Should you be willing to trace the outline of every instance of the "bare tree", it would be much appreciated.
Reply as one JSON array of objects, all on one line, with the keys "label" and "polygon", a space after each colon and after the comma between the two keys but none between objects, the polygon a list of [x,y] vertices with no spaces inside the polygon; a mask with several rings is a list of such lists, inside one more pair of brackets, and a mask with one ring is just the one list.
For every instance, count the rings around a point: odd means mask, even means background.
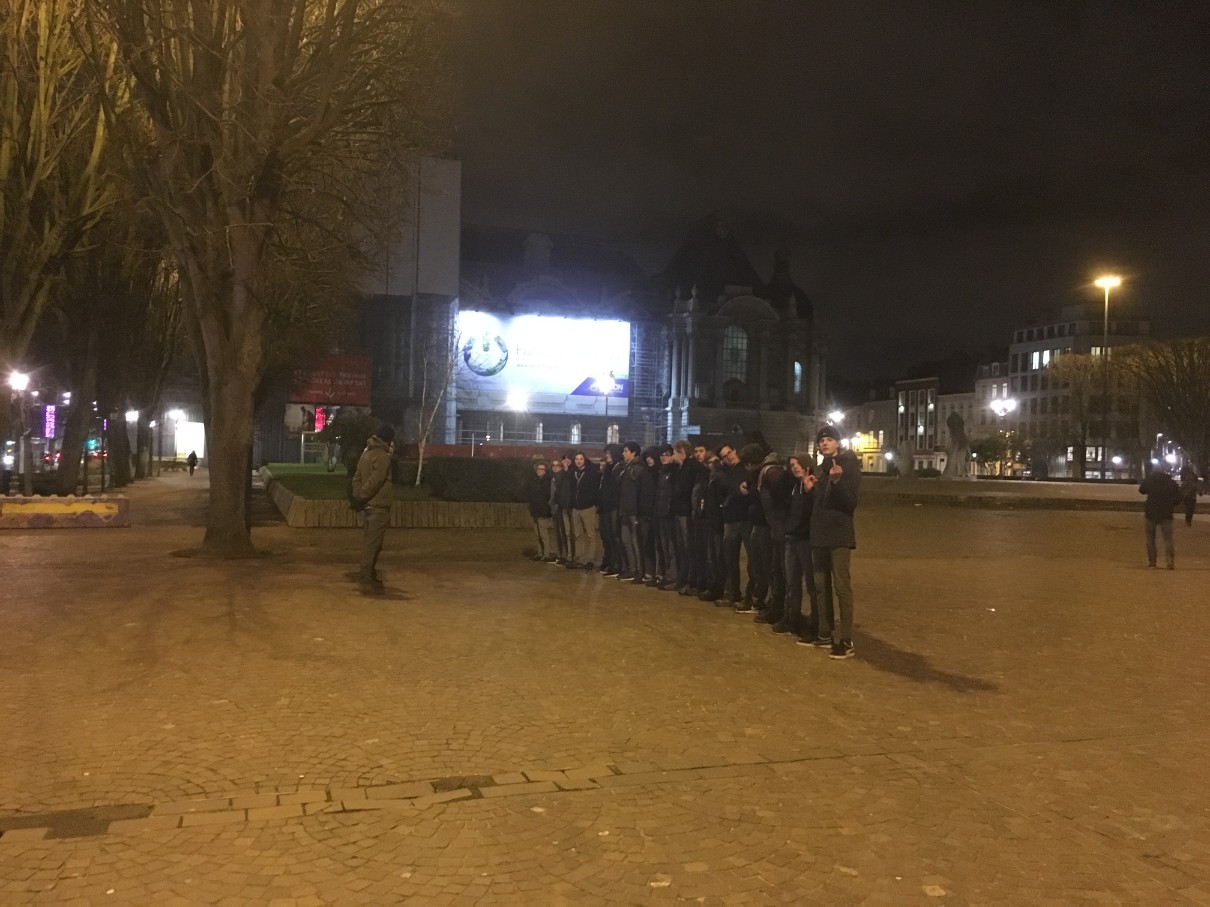
[{"label": "bare tree", "polygon": [[377,214],[378,184],[405,151],[440,144],[435,125],[443,129],[440,54],[445,16],[441,0],[90,0],[90,31],[95,48],[112,35],[133,85],[132,97],[154,137],[149,145],[134,128],[119,133],[130,173],[156,207],[178,260],[185,300],[185,320],[204,381],[210,458],[210,503],[202,553],[212,556],[246,556],[253,550],[246,518],[255,393],[269,364],[270,326],[283,301],[295,298],[298,287],[317,286],[341,296],[355,283]]},{"label": "bare tree", "polygon": [[1121,357],[1121,367],[1137,380],[1144,396],[1165,431],[1182,446],[1204,475],[1210,466],[1210,337],[1197,337],[1125,348]]},{"label": "bare tree", "polygon": [[456,329],[454,305],[439,307],[440,316],[434,318],[418,357],[419,387],[415,398],[417,429],[418,461],[415,486],[421,485],[426,448],[433,430],[447,402],[448,395],[453,392],[452,385],[462,353],[462,339]]},{"label": "bare tree", "polygon": [[[109,136],[102,113],[103,96],[115,90],[113,47],[98,46],[96,62],[91,65],[73,35],[73,23],[80,14],[83,0],[9,0],[6,13],[0,16],[0,368],[6,370],[20,366],[56,284],[62,279],[62,266],[114,199],[114,183],[101,162]],[[0,407],[0,439],[7,436],[8,407]]]},{"label": "bare tree", "polygon": [[1064,354],[1050,365],[1050,381],[1061,384],[1067,391],[1066,399],[1061,402],[1062,428],[1065,435],[1064,440],[1073,446],[1073,478],[1080,480],[1085,478],[1087,448],[1093,412],[1092,407],[1103,379],[1102,370],[1104,361],[1101,357],[1079,354]]}]

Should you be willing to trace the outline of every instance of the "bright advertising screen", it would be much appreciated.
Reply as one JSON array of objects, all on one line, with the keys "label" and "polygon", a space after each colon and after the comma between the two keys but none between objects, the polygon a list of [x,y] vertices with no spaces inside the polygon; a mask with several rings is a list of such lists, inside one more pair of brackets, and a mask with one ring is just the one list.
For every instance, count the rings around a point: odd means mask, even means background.
[{"label": "bright advertising screen", "polygon": [[629,322],[530,314],[511,316],[464,310],[457,314],[457,327],[460,346],[457,380],[459,406],[477,409],[509,409],[536,412],[579,412],[598,409],[608,400],[610,414],[625,415],[629,382],[630,330]]}]

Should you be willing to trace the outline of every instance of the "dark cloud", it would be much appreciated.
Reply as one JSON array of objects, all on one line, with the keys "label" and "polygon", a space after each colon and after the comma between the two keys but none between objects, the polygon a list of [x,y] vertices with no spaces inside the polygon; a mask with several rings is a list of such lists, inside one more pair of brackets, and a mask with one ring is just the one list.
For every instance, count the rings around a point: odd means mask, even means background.
[{"label": "dark cloud", "polygon": [[848,371],[893,365],[1006,338],[1009,330],[1040,307],[1091,296],[1087,281],[1099,268],[1112,267],[1130,276],[1129,292],[1169,334],[1210,330],[1210,306],[1205,304],[1210,242],[1205,216],[1210,194],[1210,6],[1204,3],[1022,2],[749,2],[468,0],[460,21],[455,63],[464,81],[456,152],[463,158],[467,220],[604,237],[631,246],[649,270],[661,268],[692,223],[714,210],[726,211],[758,268],[768,273],[774,247],[789,246],[797,279],[816,300],[816,310],[833,335],[835,364]]}]

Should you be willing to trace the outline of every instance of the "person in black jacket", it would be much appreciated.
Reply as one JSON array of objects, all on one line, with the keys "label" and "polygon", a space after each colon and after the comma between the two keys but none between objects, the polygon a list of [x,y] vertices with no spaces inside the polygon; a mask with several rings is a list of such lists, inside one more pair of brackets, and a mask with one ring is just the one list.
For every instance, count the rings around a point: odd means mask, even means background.
[{"label": "person in black jacket", "polygon": [[610,444],[606,446],[600,471],[601,477],[598,498],[598,527],[603,550],[600,574],[607,576],[615,576],[622,572],[624,561],[621,552],[618,519],[618,479],[616,471],[621,462],[621,445]]},{"label": "person in black jacket", "polygon": [[1146,495],[1144,507],[1146,548],[1149,568],[1155,568],[1157,563],[1156,531],[1158,527],[1164,540],[1167,569],[1174,569],[1173,514],[1181,499],[1179,486],[1167,471],[1156,468],[1139,485],[1139,493]]},{"label": "person in black jacket", "polygon": [[659,468],[658,462],[659,454],[658,448],[653,446],[643,450],[641,460],[645,468],[639,473],[638,500],[638,539],[641,551],[643,570],[642,582],[651,587],[658,587],[656,555],[655,508]]},{"label": "person in black jacket", "polygon": [[589,460],[583,452],[578,451],[573,454],[569,483],[571,487],[571,506],[569,510],[569,520],[575,559],[568,563],[568,568],[594,569],[599,558],[598,547],[596,510],[598,504],[601,476],[597,465]]},{"label": "person in black jacket", "polygon": [[640,455],[641,449],[636,442],[630,441],[623,446],[622,455],[623,461],[617,471],[619,492],[618,503],[621,543],[626,555],[626,569],[619,574],[619,580],[643,581],[644,562],[642,558],[639,534],[639,482],[641,473],[645,471]]},{"label": "person in black jacket", "polygon": [[708,454],[706,459],[707,477],[701,498],[702,520],[706,568],[704,579],[707,584],[699,593],[699,600],[717,603],[722,601],[726,578],[726,559],[724,553],[724,525],[722,515],[722,504],[725,494],[726,464],[716,454]]},{"label": "person in black jacket", "polygon": [[561,458],[553,458],[550,463],[551,479],[551,494],[550,498],[551,516],[555,531],[556,544],[555,559],[549,562],[564,566],[573,555],[568,529],[569,524],[567,512],[570,508],[570,487],[567,473]]},{"label": "person in black jacket", "polygon": [[526,495],[530,517],[533,521],[538,543],[538,554],[532,559],[553,561],[556,557],[557,543],[550,510],[551,480],[546,464],[543,460],[536,460],[533,465],[534,474],[527,482]]},{"label": "person in black jacket", "polygon": [[791,489],[795,481],[786,463],[775,453],[770,452],[763,460],[757,476],[757,493],[761,501],[763,513],[769,529],[769,595],[768,608],[754,619],[757,623],[769,623],[777,634],[797,632],[795,622],[784,620],[786,614],[785,533]]},{"label": "person in black jacket", "polygon": [[[819,621],[818,634],[832,637],[830,657],[840,660],[854,655],[852,637],[854,607],[850,571],[851,551],[856,548],[854,514],[858,504],[861,476],[860,464],[853,452],[840,449],[837,429],[827,424],[817,434],[816,444],[824,459],[815,472],[815,491],[810,528],[810,536],[816,585],[822,598],[818,612]],[[839,625],[828,623],[835,594]]]},{"label": "person in black jacket", "polygon": [[678,571],[677,554],[676,524],[673,508],[674,489],[680,465],[674,458],[674,448],[670,445],[663,445],[659,450],[660,463],[657,480],[657,489],[654,519],[656,542],[656,575],[661,591],[675,591],[680,588],[677,578]]},{"label": "person in black jacket", "polygon": [[673,445],[673,458],[678,467],[673,480],[671,509],[674,527],[677,573],[675,578],[678,592],[683,595],[698,594],[698,580],[692,530],[692,515],[694,511],[693,490],[704,468],[692,455],[692,450],[687,440],[678,440]]},{"label": "person in black jacket", "polygon": [[[784,623],[790,632],[797,633],[799,645],[831,649],[831,635],[820,636],[819,596],[816,584],[810,542],[810,525],[814,498],[815,478],[810,469],[811,457],[795,455],[789,459],[792,484],[785,519],[785,565],[786,587],[785,612],[782,622],[774,627],[775,633]],[[805,582],[810,610],[805,620],[802,613],[802,593]],[[825,622],[830,628],[832,621],[830,613]]]},{"label": "person in black jacket", "polygon": [[722,599],[715,603],[721,606],[733,606],[741,601],[740,584],[740,564],[743,542],[750,532],[749,475],[733,445],[725,444],[718,450],[722,467],[716,478],[717,487],[716,491],[723,528],[722,548],[724,576]]}]

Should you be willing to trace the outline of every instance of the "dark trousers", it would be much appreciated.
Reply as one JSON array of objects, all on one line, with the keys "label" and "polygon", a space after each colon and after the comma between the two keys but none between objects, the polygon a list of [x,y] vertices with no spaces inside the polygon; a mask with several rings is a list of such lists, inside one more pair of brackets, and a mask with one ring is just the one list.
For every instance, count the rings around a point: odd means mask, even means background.
[{"label": "dark trousers", "polygon": [[[853,600],[850,571],[851,548],[817,548],[812,551],[816,585],[820,598],[818,630],[819,636],[831,636],[834,642],[851,642],[853,627]],[[834,597],[837,610],[836,621],[832,618]]]},{"label": "dark trousers", "polygon": [[1183,503],[1186,525],[1191,526],[1196,509],[1196,494],[1184,496]]},{"label": "dark trousers", "polygon": [[364,528],[360,556],[360,581],[364,583],[376,582],[379,578],[375,569],[384,543],[385,534],[390,522],[390,506],[374,506],[363,509]]},{"label": "dark trousers", "polygon": [[598,523],[603,550],[603,559],[602,566],[619,570],[623,561],[619,559],[619,551],[620,543],[617,511],[615,510],[602,511],[598,512]]},{"label": "dark trousers", "polygon": [[649,516],[641,516],[636,518],[637,528],[637,536],[642,575],[648,577],[654,576],[656,569],[656,537],[655,524],[653,518]]},{"label": "dark trousers", "polygon": [[552,507],[552,520],[554,524],[557,547],[557,551],[551,552],[563,559],[574,559],[574,550],[572,530],[569,512],[559,507]]},{"label": "dark trousers", "polygon": [[723,596],[734,603],[741,599],[740,586],[740,561],[743,544],[750,531],[750,524],[747,520],[724,523],[723,530],[722,548],[724,577],[723,588]]},{"label": "dark trousers", "polygon": [[786,596],[785,549],[785,538],[783,530],[770,527],[770,607],[777,611],[783,611]]},{"label": "dark trousers", "polygon": [[631,572],[637,577],[643,577],[650,564],[645,559],[645,550],[649,535],[650,519],[636,516],[630,516],[623,519],[621,528],[622,546],[625,550],[627,559],[626,572]]},{"label": "dark trousers", "polygon": [[1156,533],[1157,527],[1163,539],[1165,547],[1166,564],[1171,566],[1174,562],[1173,519],[1157,520],[1145,519],[1145,536],[1148,564],[1156,567],[1157,557]]},{"label": "dark trousers", "polygon": [[677,574],[675,578],[679,587],[692,586],[696,588],[695,577],[695,563],[690,516],[674,516],[675,524]]},{"label": "dark trousers", "polygon": [[666,582],[677,580],[678,565],[677,556],[677,539],[676,518],[671,516],[656,517],[655,523],[657,536],[657,561],[656,574]]},{"label": "dark trousers", "polygon": [[[819,600],[815,579],[812,551],[808,539],[788,538],[784,544],[785,618],[799,632],[806,636],[818,635],[819,620],[818,616]],[[808,593],[809,613],[804,617],[802,613],[802,597],[804,582]],[[830,617],[827,622],[830,627],[831,621]]]},{"label": "dark trousers", "polygon": [[708,521],[703,521],[703,548],[705,556],[705,572],[704,576],[705,588],[721,596],[723,592],[726,579],[726,561],[724,553],[724,526],[712,524]]},{"label": "dark trousers", "polygon": [[771,535],[769,527],[749,524],[745,539],[748,555],[747,569],[748,581],[745,590],[745,598],[758,605],[766,601],[770,589],[771,547]]}]

